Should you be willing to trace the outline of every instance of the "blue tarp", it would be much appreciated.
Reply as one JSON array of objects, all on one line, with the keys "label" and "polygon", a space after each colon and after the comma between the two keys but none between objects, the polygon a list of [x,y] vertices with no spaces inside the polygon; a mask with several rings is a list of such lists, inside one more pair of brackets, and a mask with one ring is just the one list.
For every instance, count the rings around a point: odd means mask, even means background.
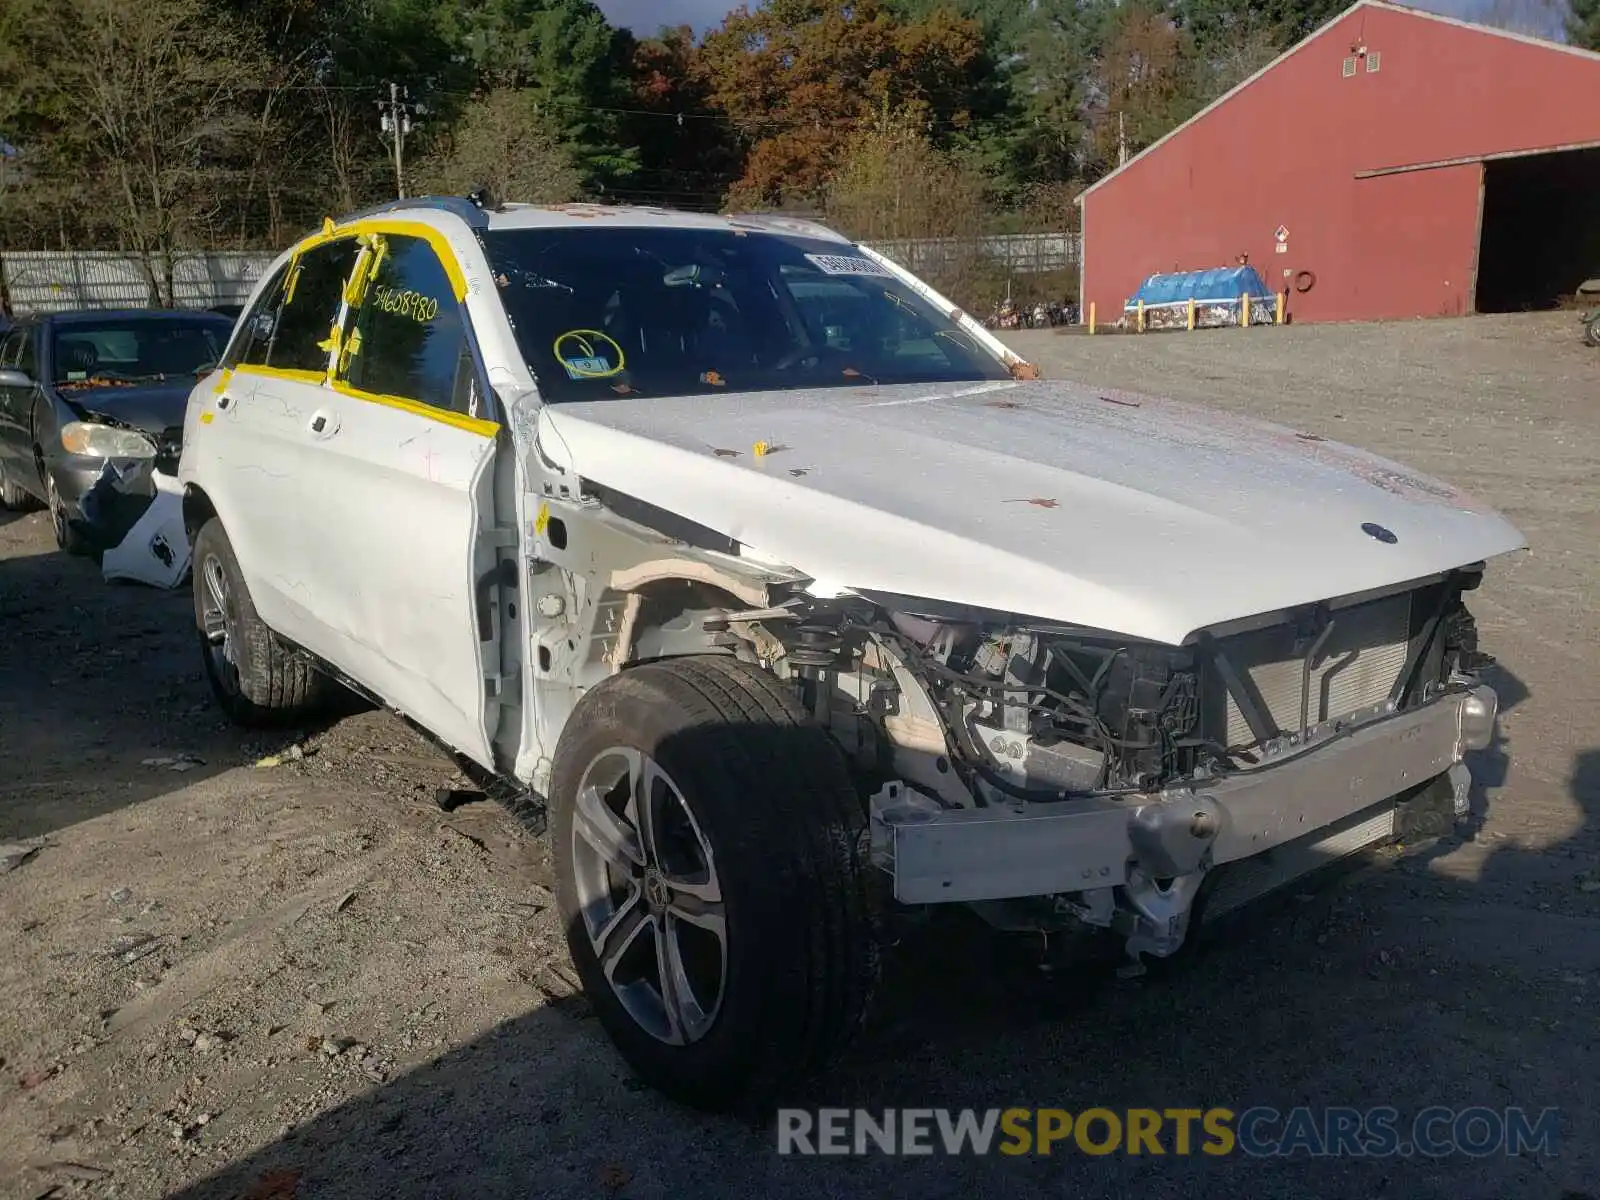
[{"label": "blue tarp", "polygon": [[1254,267],[1244,266],[1154,275],[1147,278],[1124,307],[1132,311],[1142,299],[1147,308],[1160,305],[1186,304],[1191,298],[1200,303],[1222,304],[1235,303],[1246,293],[1254,299],[1274,299],[1273,295]]}]

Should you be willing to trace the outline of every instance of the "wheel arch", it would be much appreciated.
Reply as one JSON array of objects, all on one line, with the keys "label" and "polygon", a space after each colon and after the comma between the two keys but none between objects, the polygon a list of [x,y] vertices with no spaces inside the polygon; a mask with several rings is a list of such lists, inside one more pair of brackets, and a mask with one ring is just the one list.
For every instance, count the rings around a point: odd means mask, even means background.
[{"label": "wheel arch", "polygon": [[197,484],[189,483],[184,486],[182,500],[182,513],[186,535],[192,545],[200,530],[207,521],[217,516],[217,510],[209,495]]}]

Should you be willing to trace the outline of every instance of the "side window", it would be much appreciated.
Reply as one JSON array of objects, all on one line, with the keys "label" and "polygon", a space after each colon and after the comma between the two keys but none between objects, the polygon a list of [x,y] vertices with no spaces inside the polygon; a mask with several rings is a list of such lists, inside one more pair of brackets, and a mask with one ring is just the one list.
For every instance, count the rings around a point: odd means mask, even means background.
[{"label": "side window", "polygon": [[24,335],[24,330],[16,327],[0,339],[0,368],[11,369],[16,368],[20,357],[20,351]]},{"label": "side window", "polygon": [[355,320],[355,347],[346,367],[347,383],[362,391],[401,398],[472,416],[477,399],[461,309],[443,265],[427,240],[388,234]]},{"label": "side window", "polygon": [[327,367],[329,352],[325,347],[339,313],[344,285],[354,264],[357,251],[357,241],[352,237],[316,246],[301,255],[287,276],[284,299],[268,353],[267,365],[278,369],[322,372]]},{"label": "side window", "polygon": [[23,373],[35,379],[39,378],[39,369],[36,351],[38,336],[37,327],[25,327],[22,331],[22,340],[16,365]]},{"label": "side window", "polygon": [[293,264],[289,263],[282,267],[264,290],[255,304],[240,320],[232,348],[224,365],[230,368],[240,365],[267,365],[273,337],[282,304],[285,287]]}]

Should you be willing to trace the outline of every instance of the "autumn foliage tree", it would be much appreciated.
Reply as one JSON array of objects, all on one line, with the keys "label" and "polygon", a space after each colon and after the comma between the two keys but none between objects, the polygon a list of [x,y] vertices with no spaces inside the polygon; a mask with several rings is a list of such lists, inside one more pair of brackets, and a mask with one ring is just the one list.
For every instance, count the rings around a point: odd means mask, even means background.
[{"label": "autumn foliage tree", "polygon": [[719,207],[723,195],[742,170],[740,151],[728,120],[712,107],[707,73],[701,67],[701,50],[691,27],[665,28],[657,37],[633,41],[629,49],[631,97],[624,133],[639,155],[639,169],[629,182],[629,194],[638,199],[686,208]]},{"label": "autumn foliage tree", "polygon": [[743,172],[730,197],[735,204],[771,205],[813,201],[823,193],[830,171],[840,163],[845,145],[869,114],[896,110],[919,120],[936,137],[969,125],[984,49],[979,24],[939,8],[921,20],[899,20],[884,0],[771,0],[758,10],[739,9],[705,39],[698,65],[711,104],[726,116],[748,149]]}]

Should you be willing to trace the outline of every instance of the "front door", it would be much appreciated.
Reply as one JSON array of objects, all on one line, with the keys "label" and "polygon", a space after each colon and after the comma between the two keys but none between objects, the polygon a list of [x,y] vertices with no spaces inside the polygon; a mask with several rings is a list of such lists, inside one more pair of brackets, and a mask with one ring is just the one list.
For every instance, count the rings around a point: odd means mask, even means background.
[{"label": "front door", "polygon": [[211,419],[202,437],[217,466],[213,498],[262,619],[283,637],[308,647],[317,639],[318,617],[306,580],[310,565],[305,540],[306,512],[325,512],[338,498],[307,493],[302,473],[317,416],[330,396],[331,333],[341,313],[343,288],[359,252],[354,236],[311,245],[287,264],[242,319],[245,323],[208,412]]},{"label": "front door", "polygon": [[299,483],[306,502],[303,581],[327,643],[307,647],[342,665],[352,677],[461,753],[492,768],[484,665],[499,653],[480,631],[475,581],[492,557],[479,564],[479,510],[492,511],[491,481],[497,427],[484,409],[487,393],[469,339],[459,270],[447,270],[438,250],[422,237],[384,231],[367,225],[361,259],[348,288],[334,381],[319,410],[327,422],[313,439]]}]

